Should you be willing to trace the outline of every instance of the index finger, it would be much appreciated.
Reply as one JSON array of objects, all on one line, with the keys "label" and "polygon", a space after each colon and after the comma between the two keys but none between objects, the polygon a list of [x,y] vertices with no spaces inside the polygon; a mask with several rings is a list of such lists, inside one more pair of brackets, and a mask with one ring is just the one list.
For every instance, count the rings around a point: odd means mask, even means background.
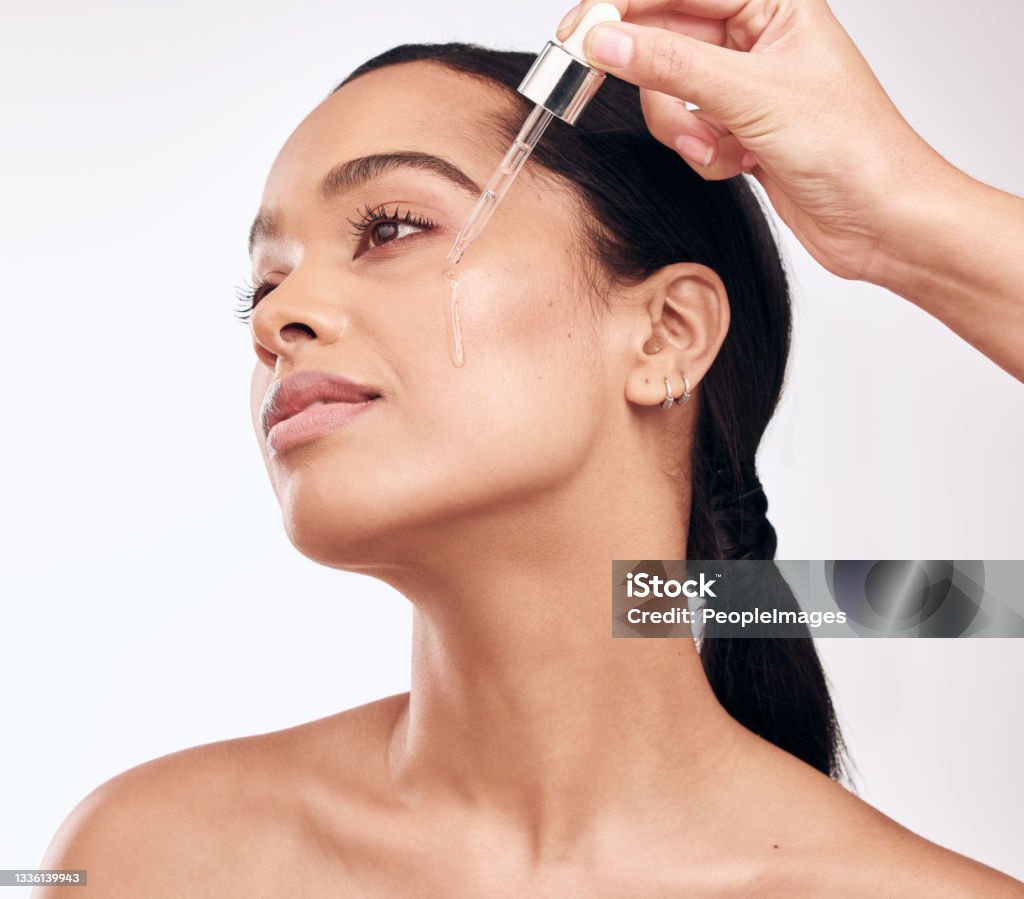
[{"label": "index finger", "polygon": [[629,22],[650,27],[656,27],[690,36],[708,43],[724,46],[726,42],[726,22],[716,18],[709,18],[676,11],[662,11],[631,16]]}]

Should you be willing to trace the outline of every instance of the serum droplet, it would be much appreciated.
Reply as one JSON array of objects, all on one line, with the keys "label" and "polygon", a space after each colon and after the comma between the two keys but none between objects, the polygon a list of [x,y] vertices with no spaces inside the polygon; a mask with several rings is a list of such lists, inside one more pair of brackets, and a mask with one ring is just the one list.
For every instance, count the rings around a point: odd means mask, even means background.
[{"label": "serum droplet", "polygon": [[457,367],[462,367],[465,361],[461,325],[459,314],[459,287],[458,276],[455,270],[448,270],[445,274],[449,281],[450,295],[446,324],[448,336],[448,345],[450,358],[453,365]]}]

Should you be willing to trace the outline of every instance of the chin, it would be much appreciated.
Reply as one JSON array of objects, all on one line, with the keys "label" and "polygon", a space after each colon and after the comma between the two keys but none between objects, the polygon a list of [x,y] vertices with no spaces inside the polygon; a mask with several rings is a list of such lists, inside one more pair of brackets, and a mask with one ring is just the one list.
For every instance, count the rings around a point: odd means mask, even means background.
[{"label": "chin", "polygon": [[[311,465],[293,471],[277,486],[284,528],[290,541],[300,553],[318,564],[345,570],[359,570],[408,559],[415,550],[416,531],[428,523],[427,534],[436,527],[439,511],[432,502],[436,497],[424,496],[415,483],[409,483],[393,476],[382,477],[363,472]],[[417,509],[422,511],[419,517],[412,513]],[[426,523],[413,519],[426,518]]]},{"label": "chin", "polygon": [[335,516],[327,516],[295,514],[294,510],[283,515],[284,527],[289,540],[298,551],[314,562],[329,567],[347,570],[356,570],[380,562],[383,555],[391,556],[393,552],[385,542],[384,534],[378,529],[367,526],[365,522],[358,525],[353,524],[356,516],[345,520]]},{"label": "chin", "polygon": [[335,482],[329,494],[308,483],[298,484],[293,481],[287,494],[281,497],[282,519],[287,536],[298,551],[315,562],[332,567],[345,568],[363,563],[379,555],[397,525],[393,517],[387,514],[387,509],[394,506],[379,496],[356,497],[349,495]]}]

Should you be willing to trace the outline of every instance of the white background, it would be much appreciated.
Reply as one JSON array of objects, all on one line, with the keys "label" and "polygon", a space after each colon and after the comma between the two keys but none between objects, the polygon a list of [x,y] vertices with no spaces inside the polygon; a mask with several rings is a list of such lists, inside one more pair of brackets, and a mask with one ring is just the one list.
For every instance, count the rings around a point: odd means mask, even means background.
[{"label": "white background", "polygon": [[[296,552],[284,533],[248,416],[248,380],[254,359],[245,328],[233,318],[234,288],[249,273],[245,241],[271,161],[293,128],[356,64],[397,43],[457,39],[537,53],[569,5],[520,0],[503,16],[490,3],[393,1],[387,4],[205,0],[31,4],[4,0],[0,47],[0,245],[3,369],[0,704],[0,868],[36,867],[59,822],[87,792],[120,770],[187,746],[294,725],[409,688],[410,609],[404,598],[369,578],[319,567]],[[794,276],[796,332],[788,389],[758,459],[782,558],[1021,558],[1024,545],[1024,387],[933,318],[881,289],[828,276],[782,229]],[[819,640],[866,800],[925,837],[1022,878],[1024,640],[951,641]],[[968,6],[924,0],[836,0],[832,5],[907,118],[947,158],[981,180],[1021,194],[1023,5],[977,0]]]}]

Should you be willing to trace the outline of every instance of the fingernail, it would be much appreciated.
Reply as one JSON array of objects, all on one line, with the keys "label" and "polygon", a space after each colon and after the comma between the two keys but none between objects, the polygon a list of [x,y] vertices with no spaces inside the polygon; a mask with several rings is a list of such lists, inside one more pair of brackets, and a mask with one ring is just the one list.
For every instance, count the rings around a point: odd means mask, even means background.
[{"label": "fingernail", "polygon": [[556,38],[562,31],[562,30],[571,24],[574,24],[582,5],[581,1],[569,11],[563,18],[556,29]]},{"label": "fingernail", "polygon": [[675,139],[675,146],[678,152],[688,160],[705,167],[710,164],[714,154],[714,147],[706,141],[690,135],[681,135]]},{"label": "fingernail", "polygon": [[590,30],[587,35],[586,44],[586,51],[591,60],[599,65],[615,68],[628,65],[633,55],[634,45],[632,37],[626,32],[621,29],[611,25],[599,25]]}]

